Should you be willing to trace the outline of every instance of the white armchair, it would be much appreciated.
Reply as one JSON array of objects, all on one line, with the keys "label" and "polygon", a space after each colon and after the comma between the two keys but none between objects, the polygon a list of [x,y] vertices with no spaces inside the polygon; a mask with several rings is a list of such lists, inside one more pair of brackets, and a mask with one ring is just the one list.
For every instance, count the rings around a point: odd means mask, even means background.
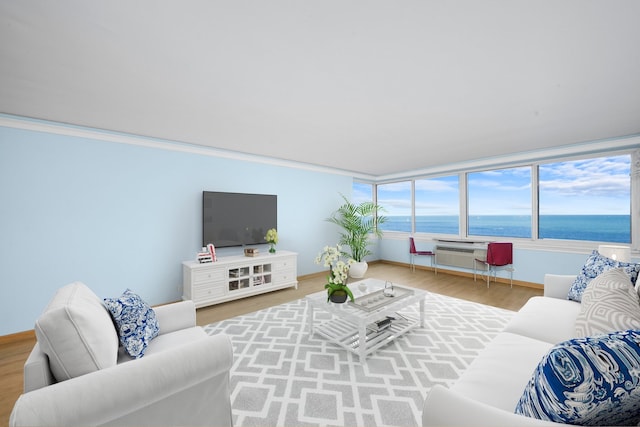
[{"label": "white armchair", "polygon": [[[233,359],[231,343],[226,335],[208,336],[203,329],[195,325],[195,307],[191,300],[154,308],[161,334],[150,342],[143,358],[133,359],[119,351],[116,340],[115,354],[96,355],[96,349],[108,354],[114,351],[111,343],[115,328],[111,322],[111,331],[101,329],[106,325],[104,315],[109,316],[100,299],[81,283],[75,283],[60,289],[39,320],[55,309],[63,308],[65,318],[55,317],[55,333],[45,333],[36,328],[38,340],[25,365],[25,391],[16,402],[10,418],[10,426],[35,426],[54,425],[77,426],[186,426],[199,425],[232,426],[229,374]],[[57,379],[53,372],[73,372],[65,367],[65,362],[89,372],[66,379]],[[56,346],[50,341],[60,338],[64,339],[67,351],[74,344],[74,354],[67,354],[59,345],[54,353],[51,349]],[[64,328],[73,333],[64,335]],[[51,363],[56,364],[56,369],[51,369]]]}]

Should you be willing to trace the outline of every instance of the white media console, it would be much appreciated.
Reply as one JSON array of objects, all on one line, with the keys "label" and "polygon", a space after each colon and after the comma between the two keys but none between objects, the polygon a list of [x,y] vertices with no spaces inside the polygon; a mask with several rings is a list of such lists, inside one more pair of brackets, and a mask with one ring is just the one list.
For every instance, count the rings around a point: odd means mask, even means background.
[{"label": "white media console", "polygon": [[193,300],[197,308],[272,291],[289,287],[297,287],[297,254],[289,251],[278,251],[274,254],[266,253],[251,257],[239,256],[219,257],[216,262],[208,263],[200,263],[196,261],[183,261],[183,300]]}]

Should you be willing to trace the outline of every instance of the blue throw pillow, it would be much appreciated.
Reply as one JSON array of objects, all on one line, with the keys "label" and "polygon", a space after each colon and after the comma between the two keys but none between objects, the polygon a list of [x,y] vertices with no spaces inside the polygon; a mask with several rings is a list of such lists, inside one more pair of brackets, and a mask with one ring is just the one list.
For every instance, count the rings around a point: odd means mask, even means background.
[{"label": "blue throw pillow", "polygon": [[636,264],[623,262],[618,262],[602,255],[595,249],[585,262],[580,272],[577,276],[568,293],[567,299],[581,302],[582,295],[589,282],[603,272],[615,268],[622,268],[630,278],[631,283],[635,285],[640,269],[640,264]]},{"label": "blue throw pillow", "polygon": [[159,334],[159,327],[155,313],[152,308],[131,290],[127,289],[119,298],[105,298],[104,302],[115,323],[118,332],[119,338],[126,352],[132,357],[139,358],[143,356],[149,342]]},{"label": "blue throw pillow", "polygon": [[636,425],[640,420],[640,331],[631,330],[569,340],[554,346],[543,358],[534,372],[515,410],[519,414],[534,418],[562,423],[585,425]]}]

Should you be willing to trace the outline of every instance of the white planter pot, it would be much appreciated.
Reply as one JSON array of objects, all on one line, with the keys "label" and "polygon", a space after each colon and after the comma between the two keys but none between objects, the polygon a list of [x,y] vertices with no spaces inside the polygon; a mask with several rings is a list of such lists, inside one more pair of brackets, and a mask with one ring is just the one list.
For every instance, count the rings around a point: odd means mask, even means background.
[{"label": "white planter pot", "polygon": [[350,267],[349,272],[349,276],[353,278],[363,278],[368,268],[368,265],[366,261],[361,261],[363,262],[359,262],[353,263]]}]

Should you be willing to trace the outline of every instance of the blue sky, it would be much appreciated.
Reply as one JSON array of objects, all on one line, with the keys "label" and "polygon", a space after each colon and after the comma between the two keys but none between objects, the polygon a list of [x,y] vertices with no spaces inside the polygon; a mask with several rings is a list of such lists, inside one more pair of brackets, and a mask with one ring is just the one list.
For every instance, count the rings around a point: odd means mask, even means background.
[{"label": "blue sky", "polygon": [[[630,156],[624,155],[545,164],[539,167],[540,214],[576,215],[581,214],[630,214]],[[472,173],[469,174],[469,215],[531,215],[532,204],[531,193],[531,167],[523,167]],[[459,197],[458,175],[431,179],[416,180],[416,215],[458,215]],[[410,181],[379,185],[379,203],[386,207],[386,215],[411,215]],[[360,191],[370,187],[354,185],[354,200],[370,199],[371,195]]]}]

